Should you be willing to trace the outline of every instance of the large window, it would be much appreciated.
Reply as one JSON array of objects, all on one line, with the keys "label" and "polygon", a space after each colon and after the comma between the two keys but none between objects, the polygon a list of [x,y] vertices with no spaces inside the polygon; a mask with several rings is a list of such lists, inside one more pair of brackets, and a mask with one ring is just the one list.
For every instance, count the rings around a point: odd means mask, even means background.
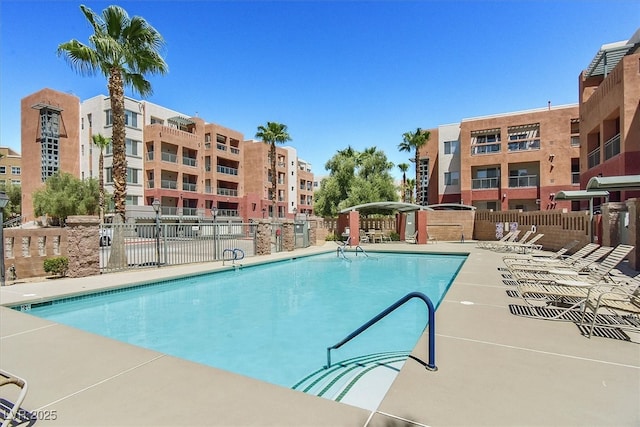
[{"label": "large window", "polygon": [[[131,156],[138,156],[138,147],[141,142],[127,138],[125,140],[125,151],[126,155]],[[106,154],[110,156],[113,152],[113,148],[112,144],[109,144],[106,149]]]},{"label": "large window", "polygon": [[471,132],[471,143],[472,155],[483,154],[488,154],[500,152],[501,148],[501,130],[497,128],[495,129],[489,129],[474,131]]},{"label": "large window", "polygon": [[444,144],[444,154],[455,154],[458,150],[459,141],[455,140],[456,141],[445,141]]},{"label": "large window", "polygon": [[[138,128],[137,118],[139,114],[135,112],[129,110],[125,110],[125,125],[134,128]],[[105,110],[105,120],[107,126],[113,126],[113,121],[112,110]]]},{"label": "large window", "polygon": [[444,176],[445,184],[446,185],[459,185],[459,172],[455,171],[456,172],[445,172]]},{"label": "large window", "polygon": [[13,175],[20,175],[21,173],[21,167],[17,166],[12,166],[11,169]]},{"label": "large window", "polygon": [[[139,180],[139,169],[127,168],[127,172],[126,182],[130,184],[138,184]],[[105,168],[106,176],[106,183],[113,183],[113,177],[112,168]]]}]

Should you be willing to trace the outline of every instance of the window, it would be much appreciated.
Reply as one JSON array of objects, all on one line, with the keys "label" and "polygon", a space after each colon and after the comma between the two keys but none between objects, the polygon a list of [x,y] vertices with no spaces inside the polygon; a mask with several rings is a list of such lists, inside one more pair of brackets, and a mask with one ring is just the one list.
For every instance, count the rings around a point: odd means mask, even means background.
[{"label": "window", "polygon": [[[138,156],[138,145],[142,142],[126,138],[125,141],[125,154],[129,156]],[[113,148],[112,144],[108,144],[105,150],[105,154],[110,155],[113,153]]]},{"label": "window", "polygon": [[[137,169],[127,168],[127,173],[126,182],[130,184],[136,184],[140,181],[138,181],[139,170]],[[113,183],[113,176],[112,169],[113,168],[109,167],[105,169],[105,179],[106,183]]]},{"label": "window", "polygon": [[444,153],[447,154],[454,154],[458,151],[458,147],[459,141],[455,140],[456,141],[445,141],[444,144]]},{"label": "window", "polygon": [[11,181],[13,185],[21,185],[21,180],[12,179]]},{"label": "window", "polygon": [[459,185],[459,172],[455,171],[457,172],[445,172],[444,176],[445,184],[446,185]]},{"label": "window", "polygon": [[111,126],[113,123],[112,111],[110,109],[105,111],[105,120],[106,126]]},{"label": "window", "polygon": [[128,126],[136,128],[138,127],[137,122],[137,120],[138,114],[129,110],[125,110],[125,125]]},{"label": "window", "polygon": [[164,120],[160,119],[161,118],[153,117],[153,115],[150,119],[150,124],[159,124],[164,125]]},{"label": "window", "polygon": [[21,167],[16,166],[12,166],[11,169],[11,173],[14,175],[20,175],[21,173]]},{"label": "window", "polygon": [[0,166],[0,174],[6,174],[6,166]]}]

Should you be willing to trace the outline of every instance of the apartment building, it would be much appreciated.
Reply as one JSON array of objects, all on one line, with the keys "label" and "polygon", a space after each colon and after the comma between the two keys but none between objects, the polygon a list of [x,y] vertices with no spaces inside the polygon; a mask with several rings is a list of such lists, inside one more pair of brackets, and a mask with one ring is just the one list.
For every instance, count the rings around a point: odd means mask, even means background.
[{"label": "apartment building", "polygon": [[276,195],[275,214],[272,200],[273,192],[272,186],[270,146],[262,141],[248,140],[244,144],[245,153],[246,175],[245,183],[246,191],[249,196],[248,204],[251,208],[248,217],[262,217],[293,218],[299,215],[313,215],[313,175],[311,169],[311,164],[298,158],[296,149],[288,146],[284,147],[276,146]]},{"label": "apartment building", "polygon": [[21,185],[22,173],[22,159],[20,154],[8,147],[0,147],[0,188],[3,188],[7,185]]},{"label": "apartment building", "polygon": [[[126,119],[127,207],[133,216],[152,213],[150,206],[155,198],[160,199],[163,218],[171,220],[198,220],[216,215],[219,220],[242,221],[265,216],[270,208],[270,185],[266,191],[263,184],[269,177],[263,168],[258,174],[258,164],[269,166],[267,144],[245,141],[242,133],[195,117],[191,117],[149,102],[125,98]],[[77,97],[46,88],[22,99],[22,149],[29,160],[23,168],[23,213],[28,221],[34,219],[31,194],[43,186],[45,179],[60,170],[81,178],[98,178],[99,148],[93,144],[92,137],[98,133],[110,138],[112,119],[109,98],[101,94],[81,102]],[[295,212],[311,213],[313,175],[308,164],[297,159],[296,149],[278,147],[278,217],[293,217]],[[112,159],[111,146],[103,151],[105,188],[109,192],[113,192]]]},{"label": "apartment building", "polygon": [[[580,151],[580,185],[583,190],[591,177],[598,176],[640,175],[640,28],[629,40],[602,45],[588,66],[579,76]],[[610,192],[610,201],[619,201],[634,197],[640,197],[640,191]]]},{"label": "apartment building", "polygon": [[458,203],[475,206],[480,209],[505,210],[511,209],[536,210],[571,208],[570,202],[556,201],[554,197],[556,192],[572,188],[579,189],[579,148],[578,105],[572,105],[532,110],[465,119],[459,123],[444,125],[431,131],[432,140],[437,143],[426,147],[423,153],[434,160],[430,163],[436,165],[430,176],[430,190],[437,190],[436,203]]}]

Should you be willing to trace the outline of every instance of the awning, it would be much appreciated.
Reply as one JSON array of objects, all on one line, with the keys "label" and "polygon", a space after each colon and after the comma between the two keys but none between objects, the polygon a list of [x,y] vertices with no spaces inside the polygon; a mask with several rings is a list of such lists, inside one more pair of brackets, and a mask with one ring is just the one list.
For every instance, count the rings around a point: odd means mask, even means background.
[{"label": "awning", "polygon": [[613,191],[633,189],[640,189],[640,175],[627,175],[623,176],[601,177],[592,177],[588,182],[585,190],[606,190]]},{"label": "awning", "polygon": [[555,200],[587,200],[595,198],[605,198],[609,196],[609,191],[604,191],[571,190],[573,191],[560,191],[555,194]]},{"label": "awning", "polygon": [[434,210],[429,207],[410,203],[396,202],[372,202],[345,208],[338,213],[346,213],[352,211],[386,210],[403,212],[407,212],[421,210]]}]

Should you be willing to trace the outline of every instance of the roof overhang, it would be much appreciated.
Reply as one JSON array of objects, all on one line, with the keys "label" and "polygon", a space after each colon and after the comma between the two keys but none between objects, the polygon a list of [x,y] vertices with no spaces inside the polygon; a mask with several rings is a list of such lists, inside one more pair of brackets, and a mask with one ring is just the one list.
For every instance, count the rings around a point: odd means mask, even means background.
[{"label": "roof overhang", "polygon": [[44,102],[40,102],[35,104],[30,107],[37,110],[41,110],[44,109],[58,112],[62,112],[64,110],[61,108]]},{"label": "roof overhang", "polygon": [[474,210],[478,209],[474,206],[454,203],[443,203],[439,204],[435,204],[429,205],[427,207],[432,209],[433,210]]},{"label": "roof overhang", "polygon": [[633,53],[640,42],[640,28],[629,40],[606,44],[601,46],[584,73],[585,77],[602,76],[608,75],[622,59],[622,58],[628,54]]},{"label": "roof overhang", "polygon": [[595,198],[605,198],[609,196],[609,191],[603,191],[571,190],[573,191],[560,191],[555,194],[555,199],[562,200],[587,200]]},{"label": "roof overhang", "polygon": [[383,210],[406,212],[421,210],[434,210],[429,207],[410,203],[396,202],[371,202],[343,209],[338,213],[346,213],[352,211],[360,211]]},{"label": "roof overhang", "polygon": [[623,176],[603,177],[593,177],[587,182],[586,190],[606,190],[613,191],[633,189],[640,189],[640,175],[627,175]]}]

